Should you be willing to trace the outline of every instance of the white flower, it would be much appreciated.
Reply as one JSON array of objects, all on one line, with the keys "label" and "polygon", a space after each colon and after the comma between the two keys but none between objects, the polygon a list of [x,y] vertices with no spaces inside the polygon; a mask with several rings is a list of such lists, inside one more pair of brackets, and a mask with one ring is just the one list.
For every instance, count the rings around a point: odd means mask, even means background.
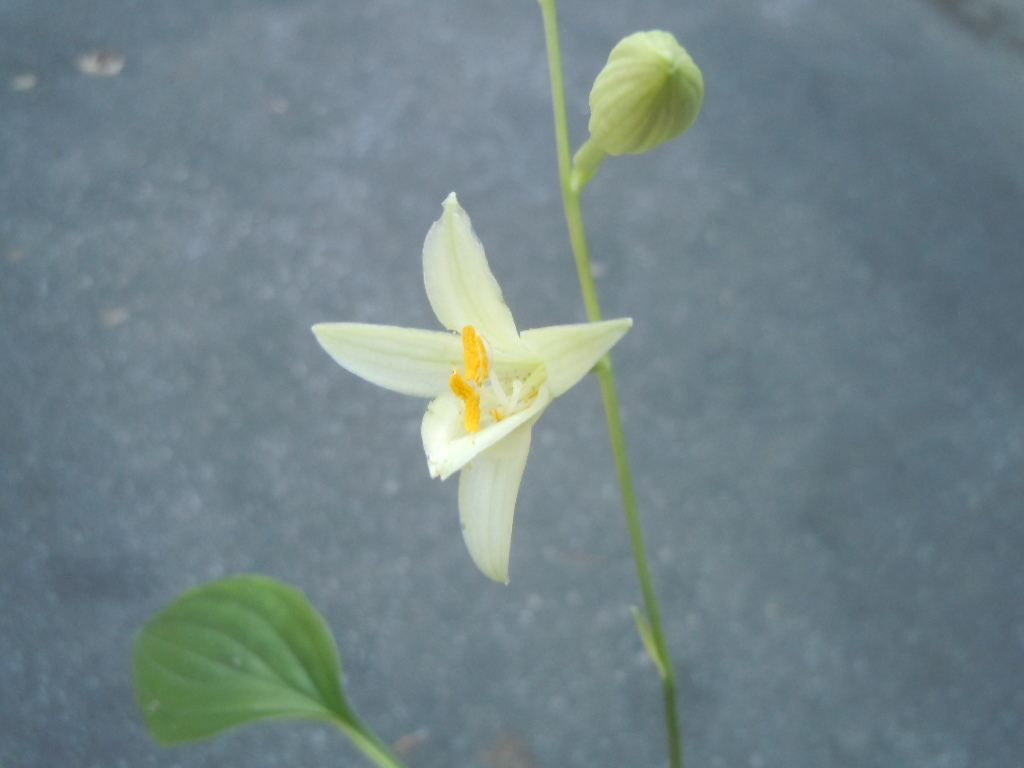
[{"label": "white flower", "polygon": [[574,386],[631,327],[631,319],[541,328],[519,333],[465,211],[452,193],[445,201],[442,217],[430,228],[423,250],[424,281],[429,301],[441,324],[455,333],[353,323],[322,323],[312,328],[320,344],[345,369],[373,383],[401,393],[432,398],[422,423],[422,437],[431,476],[444,479],[460,470],[459,509],[464,538],[473,560],[487,577],[507,583],[514,506],[529,450],[532,426],[552,400]]}]

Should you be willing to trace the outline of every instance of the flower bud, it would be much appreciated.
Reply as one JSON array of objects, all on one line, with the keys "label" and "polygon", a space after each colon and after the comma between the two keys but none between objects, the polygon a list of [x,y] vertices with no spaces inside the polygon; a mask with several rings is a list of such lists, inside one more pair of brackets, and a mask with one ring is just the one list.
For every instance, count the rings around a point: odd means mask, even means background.
[{"label": "flower bud", "polygon": [[702,73],[690,56],[669,32],[662,31],[637,32],[625,38],[614,47],[603,70],[599,73],[590,95],[591,118],[589,128],[593,140],[609,154],[642,153],[681,134],[693,125],[699,113],[704,93]]}]

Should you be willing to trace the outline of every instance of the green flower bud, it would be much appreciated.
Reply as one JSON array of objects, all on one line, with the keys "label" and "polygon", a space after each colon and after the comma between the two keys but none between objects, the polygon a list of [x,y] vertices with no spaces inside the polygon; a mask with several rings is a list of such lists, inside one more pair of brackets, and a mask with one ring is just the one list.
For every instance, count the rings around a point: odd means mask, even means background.
[{"label": "green flower bud", "polygon": [[589,128],[593,140],[608,154],[643,153],[683,133],[697,120],[704,94],[704,85],[701,71],[671,33],[663,31],[637,32],[623,39],[613,49],[604,68],[597,77],[590,95],[591,118]]}]

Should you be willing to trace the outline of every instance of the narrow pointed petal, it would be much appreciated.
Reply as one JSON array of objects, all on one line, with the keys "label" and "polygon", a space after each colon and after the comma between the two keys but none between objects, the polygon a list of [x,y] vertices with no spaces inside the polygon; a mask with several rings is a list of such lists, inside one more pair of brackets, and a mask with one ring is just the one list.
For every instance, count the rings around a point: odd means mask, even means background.
[{"label": "narrow pointed petal", "polygon": [[433,310],[442,324],[451,330],[460,332],[469,324],[482,334],[492,346],[511,350],[519,347],[518,333],[511,313],[504,301],[500,288],[488,265],[482,245],[473,230],[468,216],[453,193],[445,200],[442,217],[430,228],[424,246],[424,276],[426,291]]},{"label": "narrow pointed petal", "polygon": [[543,360],[547,366],[548,382],[553,397],[558,397],[580,381],[632,326],[632,320],[628,318],[572,325],[555,326],[524,331],[522,335],[522,342]]},{"label": "narrow pointed petal", "polygon": [[531,425],[551,402],[550,390],[544,385],[528,408],[472,433],[467,432],[464,426],[462,404],[452,392],[444,392],[431,402],[422,422],[421,433],[428,462],[428,468],[432,477],[446,478],[463,468],[485,451],[505,440],[511,434],[525,425]]},{"label": "narrow pointed petal", "polygon": [[475,563],[486,576],[501,583],[507,583],[514,512],[517,495],[529,452],[532,427],[526,426],[516,430],[499,443],[479,455],[462,470],[459,489],[459,511],[464,540]]},{"label": "narrow pointed petal", "polygon": [[356,375],[375,384],[404,394],[426,397],[436,397],[439,392],[447,389],[452,369],[462,361],[462,342],[457,336],[445,332],[376,325],[349,323],[328,323],[315,325],[312,329],[319,343],[340,365]]}]

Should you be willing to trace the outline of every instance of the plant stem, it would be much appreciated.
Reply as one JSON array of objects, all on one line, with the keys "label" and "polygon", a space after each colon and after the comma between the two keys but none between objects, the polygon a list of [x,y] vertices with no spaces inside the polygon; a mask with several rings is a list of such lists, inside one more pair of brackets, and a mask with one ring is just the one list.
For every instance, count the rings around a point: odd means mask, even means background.
[{"label": "plant stem", "polygon": [[[600,382],[614,459],[616,465],[638,578],[643,596],[654,650],[660,658],[655,660],[662,677],[669,760],[671,768],[683,768],[681,736],[678,721],[674,672],[662,625],[659,606],[649,568],[618,402],[613,366],[607,355],[596,368]],[[559,173],[564,209],[587,317],[592,323],[601,320],[602,316],[590,260],[580,203],[581,186],[572,184],[572,163],[558,30],[556,0],[538,0],[542,12],[550,70]]]},{"label": "plant stem", "polygon": [[385,743],[356,716],[355,712],[350,709],[346,708],[344,717],[337,716],[330,721],[348,735],[355,746],[367,757],[382,768],[405,768],[404,764],[399,760]]}]

